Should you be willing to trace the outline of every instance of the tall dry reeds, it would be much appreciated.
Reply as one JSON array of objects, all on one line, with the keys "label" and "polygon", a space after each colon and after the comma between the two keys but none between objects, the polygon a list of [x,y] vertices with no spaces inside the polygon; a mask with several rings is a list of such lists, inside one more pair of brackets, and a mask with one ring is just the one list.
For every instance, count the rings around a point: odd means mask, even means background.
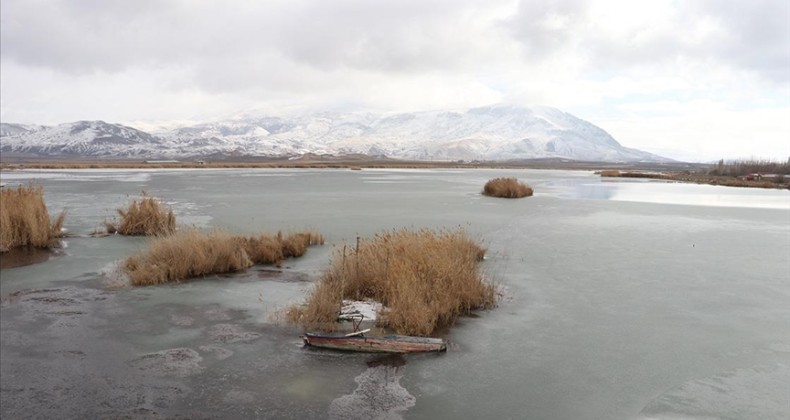
[{"label": "tall dry reeds", "polygon": [[354,247],[346,246],[335,251],[328,269],[319,280],[304,305],[290,307],[286,314],[290,322],[301,324],[308,328],[331,330],[335,328],[339,310],[343,299],[365,300],[370,299],[380,302],[387,308],[378,321],[379,326],[390,328],[400,334],[425,336],[454,323],[458,317],[476,309],[493,307],[496,302],[496,287],[484,280],[478,266],[486,251],[469,238],[466,232],[460,229],[434,231],[425,229],[415,231],[402,229],[378,234],[370,240],[362,240]]},{"label": "tall dry reeds", "polygon": [[126,209],[117,209],[121,221],[117,224],[110,222],[105,223],[108,233],[118,233],[123,235],[138,236],[160,236],[169,235],[175,232],[176,228],[176,219],[171,209],[166,209],[158,200],[147,196],[144,191],[140,201],[132,200]]},{"label": "tall dry reeds", "polygon": [[15,247],[29,246],[41,248],[47,248],[57,246],[61,236],[61,230],[65,216],[65,210],[58,215],[54,221],[50,221],[49,215],[44,199],[43,187],[38,185],[20,186],[16,188],[0,188],[0,252],[6,252]]},{"label": "tall dry reeds", "polygon": [[[175,234],[154,239],[147,251],[127,258],[121,268],[129,275],[131,283],[136,286],[151,285],[184,280],[209,274],[233,272],[243,270],[255,264],[279,264],[283,259],[303,255],[309,245],[323,244],[324,240],[320,234],[312,232],[300,232],[285,236],[280,233],[276,235],[261,235],[250,237],[229,234],[221,231],[206,233],[193,228]],[[295,247],[299,252],[294,252]]]},{"label": "tall dry reeds", "polygon": [[534,195],[533,194],[533,189],[522,182],[520,182],[515,178],[496,178],[488,181],[485,185],[482,194],[488,196],[506,198],[520,198]]}]

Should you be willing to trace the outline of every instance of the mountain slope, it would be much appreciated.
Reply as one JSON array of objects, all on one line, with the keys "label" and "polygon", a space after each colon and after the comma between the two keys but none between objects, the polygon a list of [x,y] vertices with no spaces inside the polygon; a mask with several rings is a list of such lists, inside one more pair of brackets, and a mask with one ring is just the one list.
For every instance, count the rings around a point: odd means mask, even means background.
[{"label": "mountain slope", "polygon": [[391,114],[321,112],[290,117],[264,116],[248,116],[222,121],[203,123],[150,134],[125,126],[98,121],[63,124],[53,127],[25,126],[21,129],[5,123],[1,129],[0,150],[51,155],[174,157],[217,155],[296,156],[308,153],[337,155],[348,154],[362,154],[410,159],[469,160],[500,160],[550,158],[596,161],[660,161],[665,159],[649,153],[624,147],[601,128],[554,108],[497,105],[460,111],[440,111]]},{"label": "mountain slope", "polygon": [[[139,130],[119,124],[112,124],[101,121],[81,121],[72,123],[66,123],[50,127],[40,126],[9,137],[4,134],[0,143],[0,151],[53,156],[66,155],[119,157],[156,155],[160,153],[163,145],[161,139]],[[2,124],[2,133],[9,131],[9,127],[15,124]]]}]

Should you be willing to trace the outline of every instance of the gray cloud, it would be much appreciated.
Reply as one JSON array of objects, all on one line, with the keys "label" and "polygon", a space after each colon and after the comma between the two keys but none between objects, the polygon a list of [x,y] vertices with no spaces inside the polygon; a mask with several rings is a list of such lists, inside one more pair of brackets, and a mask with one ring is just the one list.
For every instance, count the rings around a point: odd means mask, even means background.
[{"label": "gray cloud", "polygon": [[[607,33],[606,28],[595,24],[590,3],[582,0],[522,0],[515,15],[504,23],[513,37],[520,43],[527,59],[540,59],[556,54],[575,54],[587,58],[590,68],[606,70],[669,61],[682,57],[694,60],[714,60],[726,65],[749,70],[769,79],[780,82],[790,82],[790,2],[782,0],[767,0],[745,1],[693,0],[673,3],[676,8],[671,27],[650,28],[651,22],[647,22],[646,27],[632,27],[629,32],[614,37]],[[706,25],[718,25],[720,30],[705,33]],[[619,22],[626,28],[631,22]]]},{"label": "gray cloud", "polygon": [[790,2],[783,0],[754,0],[746,1],[730,0],[724,1],[702,0],[696,6],[695,11],[700,15],[718,18],[727,29],[728,36],[710,47],[714,55],[728,63],[755,71],[773,80],[790,83]]},{"label": "gray cloud", "polygon": [[54,0],[43,8],[37,3],[21,0],[4,0],[2,4],[2,56],[24,64],[77,74],[97,71],[114,72],[136,66],[199,65],[212,60],[257,62],[256,56],[277,57],[324,69],[344,67],[390,72],[404,72],[447,68],[457,65],[467,56],[468,46],[464,42],[464,21],[475,17],[468,12],[473,2],[444,0],[432,2],[409,0],[391,3],[350,0],[327,2],[288,1],[228,3],[224,1],[186,2],[81,0],[77,1]]}]

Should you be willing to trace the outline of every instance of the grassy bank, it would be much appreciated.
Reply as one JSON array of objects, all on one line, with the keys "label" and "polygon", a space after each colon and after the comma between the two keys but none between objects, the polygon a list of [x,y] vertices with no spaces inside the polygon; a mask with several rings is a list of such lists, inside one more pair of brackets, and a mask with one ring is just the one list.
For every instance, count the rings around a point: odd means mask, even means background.
[{"label": "grassy bank", "polygon": [[790,177],[779,176],[771,179],[755,179],[751,180],[740,177],[732,176],[713,175],[705,173],[679,172],[650,172],[632,171],[602,170],[599,176],[604,177],[654,179],[679,182],[705,184],[722,186],[737,187],[765,188],[772,189],[790,189]]},{"label": "grassy bank", "polygon": [[493,307],[496,303],[496,287],[484,280],[478,266],[486,251],[469,238],[466,232],[460,229],[435,231],[427,230],[412,231],[403,229],[378,234],[370,240],[363,240],[355,247],[347,246],[336,250],[327,270],[317,283],[304,305],[290,307],[287,316],[290,321],[312,329],[333,330],[336,326],[336,320],[343,299],[363,300],[372,299],[382,303],[387,309],[378,320],[379,326],[390,328],[400,334],[427,336],[439,329],[453,324],[459,316],[467,314],[476,309]]},{"label": "grassy bank", "polygon": [[286,258],[302,256],[309,245],[324,244],[321,235],[313,232],[302,232],[289,235],[260,235],[252,237],[233,235],[220,231],[207,233],[194,229],[190,229],[168,236],[154,238],[147,251],[127,258],[122,265],[123,271],[129,275],[131,283],[136,286],[153,285],[170,282],[176,282],[205,275],[233,272],[243,270],[255,264],[278,264]]},{"label": "grassy bank", "polygon": [[487,196],[505,198],[519,198],[531,196],[533,195],[533,189],[522,182],[520,182],[515,178],[496,178],[488,181],[483,188],[482,194]]},{"label": "grassy bank", "polygon": [[110,222],[104,223],[108,233],[118,233],[123,235],[138,236],[158,236],[169,235],[175,232],[176,226],[176,219],[171,209],[167,209],[158,201],[151,197],[146,196],[145,192],[140,200],[141,201],[133,200],[126,209],[117,209],[120,220],[118,223]]},{"label": "grassy bank", "polygon": [[61,212],[55,219],[51,221],[44,199],[43,187],[34,185],[13,187],[0,189],[0,252],[6,252],[13,248],[29,246],[40,248],[50,248],[58,245],[62,226],[65,216],[65,211]]}]

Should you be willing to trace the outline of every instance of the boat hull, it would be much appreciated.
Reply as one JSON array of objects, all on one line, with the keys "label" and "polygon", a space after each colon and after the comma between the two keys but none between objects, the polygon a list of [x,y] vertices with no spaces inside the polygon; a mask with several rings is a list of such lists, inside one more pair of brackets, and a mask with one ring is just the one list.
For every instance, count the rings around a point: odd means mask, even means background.
[{"label": "boat hull", "polygon": [[346,351],[366,352],[377,353],[404,353],[427,352],[439,352],[446,351],[446,343],[443,339],[423,337],[401,336],[370,337],[358,336],[354,337],[342,336],[329,336],[307,333],[303,337],[305,344],[311,346]]}]

